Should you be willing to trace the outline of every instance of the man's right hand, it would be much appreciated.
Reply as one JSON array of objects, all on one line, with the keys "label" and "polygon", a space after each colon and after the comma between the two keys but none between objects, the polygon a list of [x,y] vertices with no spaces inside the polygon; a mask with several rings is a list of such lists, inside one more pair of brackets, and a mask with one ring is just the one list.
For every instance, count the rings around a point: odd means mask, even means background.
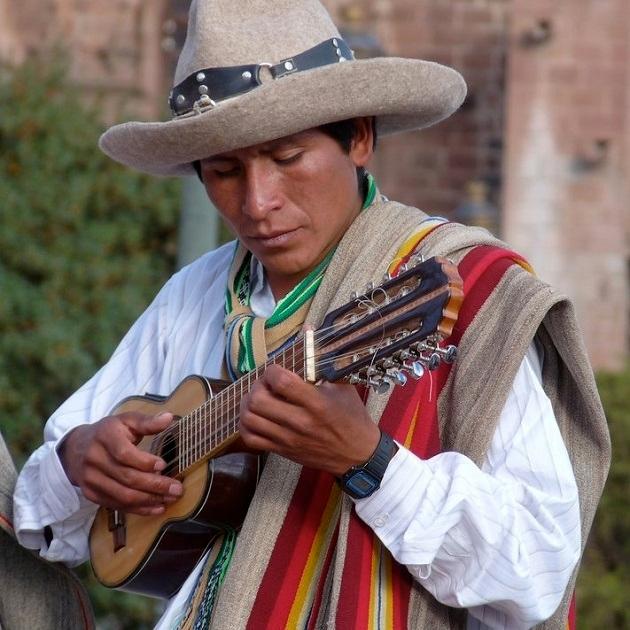
[{"label": "man's right hand", "polygon": [[182,484],[177,480],[161,475],[167,463],[159,457],[144,451],[136,446],[144,436],[158,433],[167,428],[173,419],[173,415],[167,412],[152,416],[136,412],[128,412],[105,418],[92,424],[81,425],[68,434],[60,446],[59,451],[61,462],[70,481],[81,489],[87,499],[99,505],[141,515],[154,515],[162,513],[167,505],[177,500],[183,493]]}]

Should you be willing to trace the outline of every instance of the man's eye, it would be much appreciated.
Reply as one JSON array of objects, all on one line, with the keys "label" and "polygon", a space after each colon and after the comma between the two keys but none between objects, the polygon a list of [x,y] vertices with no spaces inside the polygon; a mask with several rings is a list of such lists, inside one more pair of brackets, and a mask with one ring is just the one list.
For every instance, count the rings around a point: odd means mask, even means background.
[{"label": "man's eye", "polygon": [[226,178],[234,176],[239,173],[238,172],[238,168],[234,167],[233,168],[223,169],[214,169],[214,173],[217,177],[222,178]]},{"label": "man's eye", "polygon": [[281,154],[274,157],[275,162],[281,165],[286,165],[291,164],[298,161],[304,153],[301,151],[297,151],[297,152],[285,154]]}]

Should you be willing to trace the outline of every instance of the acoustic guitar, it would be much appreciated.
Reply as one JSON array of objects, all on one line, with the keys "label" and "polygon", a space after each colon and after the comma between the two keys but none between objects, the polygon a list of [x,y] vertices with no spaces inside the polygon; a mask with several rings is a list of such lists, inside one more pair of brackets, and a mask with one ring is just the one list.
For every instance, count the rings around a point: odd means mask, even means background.
[{"label": "acoustic guitar", "polygon": [[92,566],[97,579],[106,586],[158,597],[169,597],[177,591],[216,537],[228,530],[238,530],[244,519],[259,476],[259,454],[243,452],[238,433],[240,400],[270,364],[279,364],[315,384],[321,380],[368,386],[382,393],[393,385],[403,386],[409,377],[421,378],[426,368],[434,369],[443,361],[451,362],[455,357],[456,347],[442,345],[453,329],[463,296],[462,282],[455,266],[443,257],[419,262],[415,259],[379,286],[369,285],[361,295],[353,294],[348,304],[329,313],[319,329],[302,333],[292,344],[235,382],[222,382],[194,375],[188,377],[168,396],[146,395],[126,398],[112,412],[138,411],[149,415],[170,410],[176,418],[166,431],[143,438],[138,447],[162,457],[168,464],[163,474],[182,480],[184,495],[158,516],[141,516],[103,508],[98,509],[89,540]]}]

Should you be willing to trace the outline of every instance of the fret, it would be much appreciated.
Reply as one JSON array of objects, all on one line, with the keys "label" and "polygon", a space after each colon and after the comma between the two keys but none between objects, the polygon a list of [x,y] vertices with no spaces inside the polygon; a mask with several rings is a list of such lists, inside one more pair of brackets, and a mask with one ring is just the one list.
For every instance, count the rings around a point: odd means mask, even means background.
[{"label": "fret", "polygon": [[193,463],[194,459],[194,450],[195,446],[194,439],[194,413],[191,415],[189,415],[188,426],[189,424],[189,432],[188,437],[189,435],[188,454],[188,468]]},{"label": "fret", "polygon": [[222,424],[223,440],[224,442],[228,438],[229,434],[229,421],[231,413],[231,409],[233,397],[229,392],[226,398],[225,413]]},{"label": "fret", "polygon": [[225,415],[225,404],[226,392],[223,390],[221,398],[221,404],[219,410],[219,415],[218,422],[219,424],[217,434],[217,444],[223,443],[223,419]]},{"label": "fret", "polygon": [[209,429],[209,443],[207,448],[207,452],[215,447],[215,436],[217,421],[217,397],[216,395],[211,399],[210,413],[210,417],[211,421]]},{"label": "fret", "polygon": [[234,428],[234,420],[237,416],[238,412],[238,409],[240,405],[240,398],[237,397],[234,391],[234,395],[232,397],[232,414],[230,420],[227,424],[228,433],[231,435],[234,433],[233,426]]},{"label": "fret", "polygon": [[225,439],[227,440],[230,436],[231,432],[230,429],[230,425],[234,416],[234,405],[240,402],[236,398],[236,392],[234,388],[230,392],[229,406],[225,415],[225,421],[223,425],[225,433]]},{"label": "fret", "polygon": [[194,439],[195,427],[195,409],[188,416],[188,425],[189,429],[188,436],[189,440],[187,452],[188,454],[188,467],[194,460],[194,453],[195,443]]},{"label": "fret", "polygon": [[181,419],[183,431],[182,452],[182,464],[184,469],[188,468],[187,467],[187,460],[188,438],[188,426],[187,417],[185,416]]},{"label": "fret", "polygon": [[200,409],[200,439],[199,458],[200,460],[204,458],[207,452],[207,413],[209,402],[210,401],[206,401]]},{"label": "fret", "polygon": [[[239,385],[240,387],[240,395],[239,400],[241,400],[242,399],[244,394],[243,389],[243,383],[241,380]],[[237,419],[235,416],[234,425],[234,430],[236,433],[237,423]]]},{"label": "fret", "polygon": [[233,388],[231,388],[227,393],[226,397],[226,401],[225,412],[222,422],[222,438],[224,442],[228,438],[230,433],[229,428],[229,424],[232,411],[232,407],[234,399],[235,398]]},{"label": "fret", "polygon": [[197,450],[199,445],[198,424],[198,418],[199,414],[198,408],[193,411],[193,426],[192,437],[193,441],[192,448],[192,452],[191,456],[193,461],[196,461],[198,457],[198,453]]},{"label": "fret", "polygon": [[203,446],[202,437],[202,407],[198,407],[197,414],[196,447],[196,455],[195,460],[198,461],[201,456],[201,450]]},{"label": "fret", "polygon": [[214,400],[212,396],[206,403],[204,413],[204,447],[203,452],[204,456],[209,452],[210,442],[211,442],[212,428],[211,419],[213,400]]},{"label": "fret", "polygon": [[181,438],[180,449],[181,452],[180,459],[182,470],[185,470],[186,466],[186,450],[187,446],[186,429],[186,418],[187,417],[183,416],[180,421],[181,430],[182,434]]},{"label": "fret", "polygon": [[218,420],[218,410],[219,392],[212,397],[210,404],[210,416],[209,439],[207,446],[206,451],[207,452],[211,451],[215,446],[216,435],[216,431]]},{"label": "fret", "polygon": [[194,409],[193,412],[188,415],[188,444],[187,448],[188,466],[189,467],[193,461],[194,455]]},{"label": "fret", "polygon": [[210,438],[208,447],[208,451],[214,449],[217,443],[217,432],[219,421],[219,414],[220,400],[221,392],[219,392],[212,398],[211,413],[211,417]]},{"label": "fret", "polygon": [[191,419],[189,414],[186,418],[186,458],[185,460],[187,469],[190,465],[190,459],[191,437]]},{"label": "fret", "polygon": [[177,443],[179,447],[176,454],[177,466],[177,471],[179,475],[183,472],[182,461],[181,456],[182,458],[182,446],[183,442],[182,427],[182,421],[180,420],[177,427],[178,435],[178,439]]},{"label": "fret", "polygon": [[206,402],[199,409],[199,436],[198,453],[197,460],[199,460],[204,456],[205,452],[205,429],[204,414]]}]

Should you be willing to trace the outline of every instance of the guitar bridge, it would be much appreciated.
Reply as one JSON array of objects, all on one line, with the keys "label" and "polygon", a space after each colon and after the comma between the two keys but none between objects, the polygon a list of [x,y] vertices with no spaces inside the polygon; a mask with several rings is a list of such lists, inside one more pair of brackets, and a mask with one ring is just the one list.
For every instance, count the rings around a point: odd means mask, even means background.
[{"label": "guitar bridge", "polygon": [[126,521],[124,511],[108,509],[108,528],[110,532],[112,532],[113,537],[114,553],[126,546]]}]

